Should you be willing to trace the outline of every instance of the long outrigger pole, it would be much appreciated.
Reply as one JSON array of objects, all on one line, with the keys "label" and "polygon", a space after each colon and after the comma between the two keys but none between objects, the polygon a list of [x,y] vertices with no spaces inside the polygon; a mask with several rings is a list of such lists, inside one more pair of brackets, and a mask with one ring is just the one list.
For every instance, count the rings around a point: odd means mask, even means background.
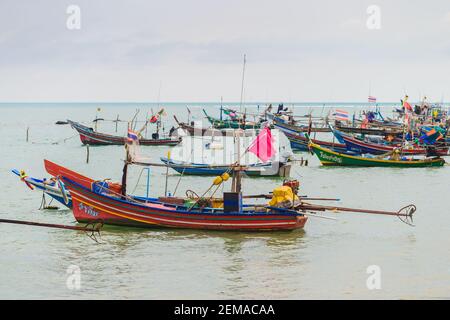
[{"label": "long outrigger pole", "polygon": [[0,219],[0,223],[4,223],[24,225],[52,228],[64,229],[68,230],[83,231],[87,233],[90,238],[97,242],[98,242],[96,238],[95,233],[100,234],[100,230],[103,226],[103,222],[100,220],[97,222],[89,223],[84,226],[73,226],[57,224],[46,223],[42,223],[30,221],[17,220],[7,219]]}]

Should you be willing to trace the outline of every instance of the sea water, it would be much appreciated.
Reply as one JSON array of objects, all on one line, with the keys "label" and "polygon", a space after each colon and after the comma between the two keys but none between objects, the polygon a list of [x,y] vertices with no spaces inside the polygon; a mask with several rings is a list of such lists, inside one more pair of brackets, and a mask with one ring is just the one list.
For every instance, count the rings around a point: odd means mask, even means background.
[{"label": "sea water", "polygon": [[[448,207],[450,168],[329,168],[321,167],[317,159],[309,153],[296,153],[296,157],[310,160],[308,166],[294,166],[291,175],[300,181],[300,194],[312,197],[340,198],[335,205],[395,211],[410,203],[417,206],[413,227],[404,224],[396,217],[371,215],[360,213],[330,213],[337,221],[310,217],[303,231],[263,233],[225,232],[161,229],[139,229],[105,226],[98,244],[82,232],[0,223],[0,299],[120,299],[250,299],[254,298],[275,299],[369,299],[450,298],[450,211]],[[14,168],[25,170],[29,176],[46,177],[42,159],[48,159],[97,179],[109,178],[120,182],[125,149],[121,146],[90,146],[90,163],[86,163],[86,150],[75,131],[67,125],[55,125],[55,121],[70,119],[94,126],[93,118],[130,120],[139,108],[137,119],[141,121],[159,110],[160,105],[147,103],[21,104],[0,104],[0,218],[76,225],[72,212],[58,203],[60,210],[39,210],[43,193],[29,190],[10,170]],[[187,121],[187,105],[191,111],[190,120],[204,121],[202,107],[213,116],[219,117],[218,104],[180,103],[165,104],[164,129],[168,131],[175,124],[171,116],[175,113],[180,121]],[[200,194],[213,182],[211,177],[180,176],[170,171],[168,190],[173,193],[179,180],[176,196],[184,196],[185,191],[191,189]],[[283,182],[281,178],[244,178],[243,183],[244,194],[268,193]],[[351,104],[328,106],[320,104],[298,104],[293,108],[296,115],[312,114],[326,116],[332,107],[344,107],[353,115],[362,109]],[[128,192],[143,196],[147,193],[146,173],[139,167],[130,167]],[[165,168],[150,168],[150,195],[164,194]],[[142,147],[142,152],[156,162],[168,153],[169,147]],[[116,135],[115,122],[99,121],[98,130]],[[266,104],[247,106],[248,115],[263,112]],[[119,122],[117,134],[125,135],[127,122]],[[386,106],[386,114],[391,114],[392,106]],[[154,128],[149,126],[148,136]]]}]

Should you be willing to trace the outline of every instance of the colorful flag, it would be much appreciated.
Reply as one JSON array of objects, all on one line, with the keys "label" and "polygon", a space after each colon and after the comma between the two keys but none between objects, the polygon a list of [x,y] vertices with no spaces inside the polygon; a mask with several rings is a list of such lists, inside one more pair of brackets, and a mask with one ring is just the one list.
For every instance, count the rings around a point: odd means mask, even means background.
[{"label": "colorful flag", "polygon": [[412,112],[413,110],[413,108],[411,106],[407,101],[408,100],[408,96],[405,96],[405,97],[403,101],[403,107],[407,110]]},{"label": "colorful flag", "polygon": [[376,103],[377,100],[376,97],[372,96],[368,96],[368,102],[371,103]]},{"label": "colorful flag", "polygon": [[[164,108],[161,108],[156,115],[153,115],[149,120],[150,123],[156,123],[159,119],[161,116],[165,116],[168,114],[166,113]],[[191,111],[188,108],[189,112]]]},{"label": "colorful flag", "polygon": [[249,145],[248,151],[256,155],[261,161],[266,162],[272,158],[275,155],[276,151],[273,146],[273,140],[270,128],[266,127],[267,128],[262,129],[254,141]]},{"label": "colorful flag", "polygon": [[135,132],[130,129],[128,129],[128,133],[127,135],[128,141],[132,142],[133,141],[138,141],[139,139],[139,138],[136,132]]},{"label": "colorful flag", "polygon": [[349,121],[349,115],[347,111],[337,109],[334,114],[335,119],[338,120],[345,121]]}]

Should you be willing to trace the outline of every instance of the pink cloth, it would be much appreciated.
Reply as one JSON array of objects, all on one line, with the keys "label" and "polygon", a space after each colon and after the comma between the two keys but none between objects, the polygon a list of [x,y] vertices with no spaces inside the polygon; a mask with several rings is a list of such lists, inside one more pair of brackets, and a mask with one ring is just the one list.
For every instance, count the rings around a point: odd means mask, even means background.
[{"label": "pink cloth", "polygon": [[405,109],[410,110],[408,111],[413,111],[413,110],[410,104],[406,101],[404,101],[404,105]]},{"label": "pink cloth", "polygon": [[173,211],[177,209],[174,207],[168,206],[162,205],[164,204],[147,203],[143,203],[145,206],[156,209],[172,210]]},{"label": "pink cloth", "polygon": [[261,161],[266,162],[274,156],[276,152],[273,146],[273,140],[270,128],[266,127],[267,128],[262,129],[256,138],[251,144],[248,149],[248,151],[254,153]]}]

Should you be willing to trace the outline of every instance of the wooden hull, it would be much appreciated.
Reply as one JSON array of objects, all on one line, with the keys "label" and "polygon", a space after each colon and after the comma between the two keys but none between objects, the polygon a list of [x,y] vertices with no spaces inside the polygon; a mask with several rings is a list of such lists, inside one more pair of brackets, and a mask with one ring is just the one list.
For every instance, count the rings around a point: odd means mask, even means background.
[{"label": "wooden hull", "polygon": [[[309,140],[304,136],[303,132],[298,131],[293,128],[288,127],[278,122],[274,122],[274,127],[282,131],[287,137],[291,144],[291,148],[295,150],[302,151],[309,151],[308,144]],[[331,149],[340,152],[345,152],[347,149],[345,144],[324,141],[313,139],[312,141],[317,144]]]},{"label": "wooden hull", "polygon": [[300,214],[294,214],[290,212],[271,211],[267,213],[245,212],[235,212],[225,213],[219,209],[205,209],[201,211],[195,208],[190,211],[185,207],[173,205],[151,203],[147,204],[129,201],[94,192],[68,179],[63,177],[63,181],[72,194],[73,204],[73,213],[76,220],[84,223],[89,222],[102,221],[107,224],[135,227],[157,228],[155,227],[209,230],[236,231],[265,231],[292,230],[304,227],[308,217]]},{"label": "wooden hull", "polygon": [[[402,148],[398,145],[384,145],[370,142],[362,141],[348,135],[343,134],[336,130],[333,131],[333,132],[337,139],[344,142],[348,151],[350,151],[362,154],[368,153],[377,155],[382,154],[393,151],[395,147],[396,148]],[[425,148],[421,147],[414,148],[403,148],[402,153],[406,155],[425,155],[427,152]],[[448,151],[448,147],[437,148],[437,153],[441,156],[447,155]]]},{"label": "wooden hull", "polygon": [[430,167],[440,167],[445,164],[445,160],[441,158],[433,158],[421,160],[401,160],[401,161],[377,159],[350,155],[338,153],[315,144],[311,142],[310,147],[317,156],[322,164],[326,166],[349,166],[372,167],[392,167],[407,168]]},{"label": "wooden hull", "polygon": [[363,134],[372,135],[378,135],[383,136],[390,135],[397,136],[402,134],[403,130],[402,129],[392,128],[385,128],[381,129],[375,128],[363,128],[344,126],[340,125],[336,125],[336,127],[339,131],[349,133]]},{"label": "wooden hull", "polygon": [[78,184],[79,184],[89,189],[95,181],[94,179],[87,177],[76,172],[72,170],[66,168],[46,159],[44,161],[44,166],[46,170],[51,176],[56,177],[63,177],[63,176],[70,179]]},{"label": "wooden hull", "polygon": [[205,110],[203,110],[204,113],[210,123],[214,128],[219,129],[256,129],[260,127],[259,124],[252,122],[243,122],[232,120],[222,120],[211,117],[207,114]]},{"label": "wooden hull", "polygon": [[331,132],[331,129],[328,127],[311,127],[311,129],[306,125],[301,125],[301,126],[293,124],[286,123],[286,122],[277,117],[273,117],[273,122],[274,126],[278,126],[281,130],[281,127],[287,130],[298,133],[307,133],[308,131],[313,132]]},{"label": "wooden hull", "polygon": [[[124,145],[127,141],[126,137],[121,136],[117,136],[95,132],[93,129],[72,121],[68,120],[71,125],[80,135],[80,139],[83,144],[96,145]],[[147,146],[156,145],[162,145],[173,146],[178,144],[181,140],[165,139],[140,139],[138,144]]]},{"label": "wooden hull", "polygon": [[[229,166],[224,166],[222,167],[218,166],[208,167],[208,165],[204,165],[198,164],[188,165],[171,161],[166,158],[161,158],[161,161],[166,164],[171,168],[181,174],[188,175],[213,176],[221,175],[229,170]],[[276,171],[273,171],[272,164],[262,165],[250,166],[248,170],[244,170],[243,173],[248,176],[255,177],[278,177],[289,178],[290,174],[291,164],[283,164],[279,165]]]}]

